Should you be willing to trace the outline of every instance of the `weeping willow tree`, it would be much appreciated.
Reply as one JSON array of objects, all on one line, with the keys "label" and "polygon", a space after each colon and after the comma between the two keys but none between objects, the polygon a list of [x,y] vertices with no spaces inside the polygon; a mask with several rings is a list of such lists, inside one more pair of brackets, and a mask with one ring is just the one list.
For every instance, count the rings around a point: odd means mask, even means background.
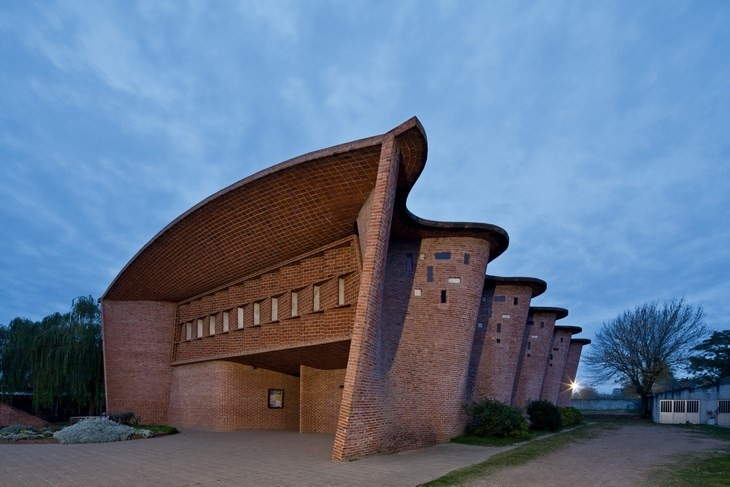
[{"label": "weeping willow tree", "polygon": [[65,313],[54,313],[37,322],[18,318],[11,321],[0,340],[0,370],[2,374],[0,384],[4,392],[31,392],[33,396],[33,407],[36,411],[51,410],[56,417],[61,407],[69,407],[87,414],[97,414],[103,410],[103,364],[100,310],[95,300],[90,296],[73,299],[71,312]]}]

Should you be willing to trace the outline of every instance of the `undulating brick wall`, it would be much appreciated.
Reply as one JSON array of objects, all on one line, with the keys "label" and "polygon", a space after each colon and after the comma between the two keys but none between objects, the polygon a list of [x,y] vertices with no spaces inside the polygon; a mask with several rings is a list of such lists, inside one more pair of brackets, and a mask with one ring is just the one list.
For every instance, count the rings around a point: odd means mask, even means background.
[{"label": "undulating brick wall", "polygon": [[35,428],[44,428],[47,424],[44,420],[8,405],[0,402],[0,427],[11,425],[18,425],[29,426]]},{"label": "undulating brick wall", "polygon": [[523,344],[532,293],[532,288],[528,286],[506,285],[499,285],[486,287],[482,296],[478,322],[483,324],[481,329],[478,325],[475,335],[472,363],[470,367],[475,375],[472,399],[493,399],[507,403],[511,402],[520,356]]},{"label": "undulating brick wall", "polygon": [[556,317],[555,311],[540,311],[538,307],[529,317],[524,338],[513,396],[512,405],[523,408],[530,400],[539,400],[545,373],[545,369],[551,348]]},{"label": "undulating brick wall", "polygon": [[344,386],[345,369],[325,370],[302,366],[300,376],[300,433],[335,433]]},{"label": "undulating brick wall", "polygon": [[[206,429],[222,431],[241,430],[298,430],[300,406],[299,378],[284,374],[227,361],[209,361],[176,366],[173,370],[173,382],[171,386],[169,424],[181,428]],[[284,389],[284,407],[280,409],[269,408],[268,399],[269,389]]]},{"label": "undulating brick wall", "polygon": [[558,406],[562,407],[566,407],[570,406],[572,391],[570,387],[575,381],[583,346],[591,342],[590,340],[582,339],[571,339],[563,377],[561,389],[558,398]]},{"label": "undulating brick wall", "polygon": [[340,460],[371,454],[382,450],[384,441],[391,426],[386,420],[381,381],[379,376],[377,351],[379,347],[384,276],[401,156],[394,139],[394,134],[388,134],[383,141],[375,186],[369,198],[369,215],[361,215],[357,225],[366,225],[359,232],[361,236],[362,260],[362,270],[353,327],[351,346],[333,451],[333,459]]},{"label": "undulating brick wall", "polygon": [[552,347],[549,353],[548,361],[541,391],[540,399],[549,401],[555,404],[558,403],[559,396],[567,362],[570,345],[572,330],[556,326],[554,331]]},{"label": "undulating brick wall", "polygon": [[[388,255],[382,323],[384,340],[380,350],[385,396],[384,406],[391,417],[391,429],[383,446],[388,451],[419,447],[445,441],[464,432],[466,419],[464,406],[468,399],[469,362],[489,250],[489,241],[470,237],[450,237],[446,238],[425,238],[414,246],[414,242],[392,241]],[[415,265],[410,269],[411,259]]]},{"label": "undulating brick wall", "polygon": [[104,355],[107,411],[112,413],[131,411],[140,417],[142,422],[148,424],[167,424],[172,372],[170,361],[172,348],[173,328],[177,309],[176,303],[148,301],[119,301],[103,300],[102,305],[103,321]]}]

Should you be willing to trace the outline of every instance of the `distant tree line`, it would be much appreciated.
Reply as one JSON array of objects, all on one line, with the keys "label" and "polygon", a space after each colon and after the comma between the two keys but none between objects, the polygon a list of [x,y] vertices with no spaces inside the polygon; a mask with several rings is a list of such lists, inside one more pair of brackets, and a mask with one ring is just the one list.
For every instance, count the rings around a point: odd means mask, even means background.
[{"label": "distant tree line", "polygon": [[71,310],[66,313],[56,312],[36,322],[25,318],[15,318],[6,326],[0,326],[0,397],[7,403],[19,394],[32,393],[32,408],[35,413],[47,418],[58,418],[65,415],[82,414],[95,415],[104,411],[104,377],[102,348],[101,315],[99,305],[91,295],[73,299]]},{"label": "distant tree line", "polygon": [[[603,324],[585,357],[585,361],[594,380],[599,382],[616,381],[623,385],[625,393],[636,393],[641,399],[642,414],[650,416],[650,399],[653,393],[681,387],[685,384],[700,385],[712,384],[730,375],[730,330],[713,332],[709,337],[704,321],[703,307],[687,303],[682,299],[673,299],[662,303],[654,302],[642,304],[631,310],[625,311],[613,320]],[[692,378],[678,380],[675,375],[682,372],[693,374]]]}]

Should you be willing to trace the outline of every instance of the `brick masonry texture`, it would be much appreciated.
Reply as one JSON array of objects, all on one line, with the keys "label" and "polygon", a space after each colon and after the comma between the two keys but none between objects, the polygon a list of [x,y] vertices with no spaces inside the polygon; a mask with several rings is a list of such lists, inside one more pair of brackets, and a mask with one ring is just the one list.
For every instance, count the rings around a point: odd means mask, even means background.
[{"label": "brick masonry texture", "polygon": [[0,427],[11,425],[18,425],[29,426],[35,428],[44,428],[47,424],[44,420],[8,405],[0,402]]},{"label": "brick masonry texture", "polygon": [[[582,343],[570,338],[578,328],[554,325],[568,310],[530,307],[531,299],[545,291],[545,282],[534,278],[509,278],[485,275],[488,264],[506,250],[509,238],[503,229],[490,224],[434,222],[416,217],[406,209],[406,198],[424,167],[427,151],[425,132],[415,117],[385,134],[306,154],[243,179],[206,199],[169,224],[128,262],[102,298],[107,404],[110,411],[134,411],[145,422],[214,430],[272,429],[334,434],[333,459],[346,460],[381,452],[409,449],[446,441],[463,432],[467,420],[464,406],[474,399],[491,398],[522,406],[530,398],[557,401],[564,396],[565,380],[575,376]],[[283,391],[283,407],[270,407],[270,391]]]}]

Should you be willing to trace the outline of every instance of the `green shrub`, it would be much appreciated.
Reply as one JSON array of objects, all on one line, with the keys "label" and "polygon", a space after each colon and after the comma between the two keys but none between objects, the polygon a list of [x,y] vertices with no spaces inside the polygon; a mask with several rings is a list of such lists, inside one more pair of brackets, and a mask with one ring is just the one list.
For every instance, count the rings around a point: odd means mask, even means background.
[{"label": "green shrub", "polygon": [[553,432],[559,430],[561,426],[561,416],[557,406],[551,402],[546,400],[529,401],[526,407],[526,412],[530,422],[530,428],[537,431],[549,431]]},{"label": "green shrub", "polygon": [[152,437],[152,432],[142,429],[136,429],[130,426],[122,425],[108,419],[100,418],[88,418],[54,433],[54,437],[61,443],[97,443],[127,440],[134,435],[139,435],[145,437]]},{"label": "green shrub", "polygon": [[566,427],[575,426],[584,423],[584,417],[581,411],[573,407],[563,407],[559,409],[561,419],[561,423],[562,427]]},{"label": "green shrub", "polygon": [[469,407],[469,421],[467,425],[467,434],[484,437],[511,438],[525,438],[529,437],[529,426],[520,409],[498,401],[489,399],[473,402]]},{"label": "green shrub", "polygon": [[0,429],[0,440],[8,440],[12,441],[25,440],[32,440],[48,438],[51,434],[47,429],[42,430],[38,430],[29,426],[21,425],[10,425]]}]

